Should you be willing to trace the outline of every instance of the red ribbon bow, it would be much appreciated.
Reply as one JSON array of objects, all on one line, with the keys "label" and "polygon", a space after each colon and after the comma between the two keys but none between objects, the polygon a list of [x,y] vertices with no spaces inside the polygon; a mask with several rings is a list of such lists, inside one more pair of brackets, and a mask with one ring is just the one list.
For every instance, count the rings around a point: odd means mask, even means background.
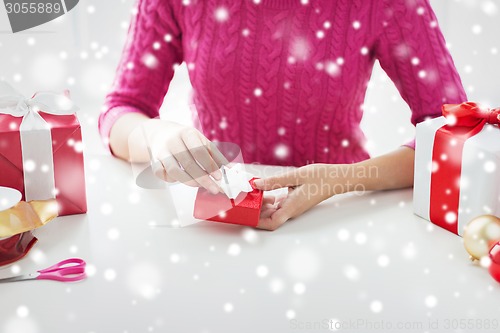
[{"label": "red ribbon bow", "polygon": [[474,127],[482,123],[496,124],[500,124],[500,108],[490,109],[473,102],[466,102],[459,104],[444,104],[442,107],[442,112],[443,116],[450,120],[452,126],[457,126]]},{"label": "red ribbon bow", "polygon": [[430,205],[430,218],[432,222],[454,233],[459,234],[458,223],[462,158],[463,147],[466,141],[481,131],[486,123],[493,124],[500,124],[500,108],[492,109],[485,108],[474,102],[466,102],[461,104],[444,104],[442,108],[442,115],[448,119],[448,123],[437,130],[435,135],[432,156],[433,168],[431,178]]}]

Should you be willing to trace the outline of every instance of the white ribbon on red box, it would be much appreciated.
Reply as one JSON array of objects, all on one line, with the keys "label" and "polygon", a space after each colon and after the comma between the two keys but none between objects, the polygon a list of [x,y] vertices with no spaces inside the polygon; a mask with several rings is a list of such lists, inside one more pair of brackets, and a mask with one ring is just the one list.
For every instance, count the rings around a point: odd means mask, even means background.
[{"label": "white ribbon on red box", "polygon": [[49,124],[43,119],[39,113],[41,111],[45,113],[56,115],[70,115],[75,113],[78,109],[67,95],[59,94],[52,92],[41,92],[37,93],[31,98],[25,97],[8,84],[4,82],[0,82],[0,113],[23,118],[19,128],[20,133],[23,163],[23,170],[25,189],[25,197],[26,201],[37,200],[45,200],[55,198],[56,194],[54,175],[53,155],[52,146],[52,137]]}]

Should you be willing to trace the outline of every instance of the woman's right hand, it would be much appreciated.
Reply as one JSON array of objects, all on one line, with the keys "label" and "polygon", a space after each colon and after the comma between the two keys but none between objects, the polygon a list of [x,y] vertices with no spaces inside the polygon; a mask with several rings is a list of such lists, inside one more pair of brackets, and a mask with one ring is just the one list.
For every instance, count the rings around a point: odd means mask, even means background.
[{"label": "woman's right hand", "polygon": [[178,181],[190,186],[203,187],[215,194],[221,191],[220,187],[217,184],[210,176],[217,180],[221,180],[222,176],[220,167],[228,163],[226,159],[213,142],[209,141],[201,132],[194,128],[186,126],[173,122],[157,119],[149,121],[145,127],[146,135],[148,140],[153,168],[155,175],[168,182],[174,182]]}]

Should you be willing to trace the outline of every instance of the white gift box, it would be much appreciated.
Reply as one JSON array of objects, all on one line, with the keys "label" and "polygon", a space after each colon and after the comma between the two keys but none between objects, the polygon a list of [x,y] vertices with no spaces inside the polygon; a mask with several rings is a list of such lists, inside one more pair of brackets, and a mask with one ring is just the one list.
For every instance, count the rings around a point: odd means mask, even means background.
[{"label": "white gift box", "polygon": [[[440,142],[450,146],[444,147],[446,154],[442,153],[443,149],[436,149],[436,134],[446,126],[448,119],[442,116],[419,123],[416,128],[416,142],[414,188],[414,213],[458,235],[462,235],[466,225],[475,217],[488,214],[500,216],[500,128],[495,125],[487,124],[475,135],[464,140],[449,133],[442,134]],[[446,203],[454,200],[458,203],[458,207],[449,207]],[[443,183],[443,178],[451,180]],[[440,152],[439,156],[433,156]]]}]

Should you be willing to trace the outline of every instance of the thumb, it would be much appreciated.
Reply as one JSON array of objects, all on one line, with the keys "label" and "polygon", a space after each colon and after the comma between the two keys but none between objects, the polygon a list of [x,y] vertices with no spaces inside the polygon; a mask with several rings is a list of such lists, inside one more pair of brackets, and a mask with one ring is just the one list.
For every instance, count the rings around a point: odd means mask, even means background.
[{"label": "thumb", "polygon": [[285,174],[261,179],[255,179],[254,182],[255,187],[258,189],[267,191],[268,190],[273,190],[285,187],[290,187],[300,185],[300,179],[298,174],[293,171]]}]

